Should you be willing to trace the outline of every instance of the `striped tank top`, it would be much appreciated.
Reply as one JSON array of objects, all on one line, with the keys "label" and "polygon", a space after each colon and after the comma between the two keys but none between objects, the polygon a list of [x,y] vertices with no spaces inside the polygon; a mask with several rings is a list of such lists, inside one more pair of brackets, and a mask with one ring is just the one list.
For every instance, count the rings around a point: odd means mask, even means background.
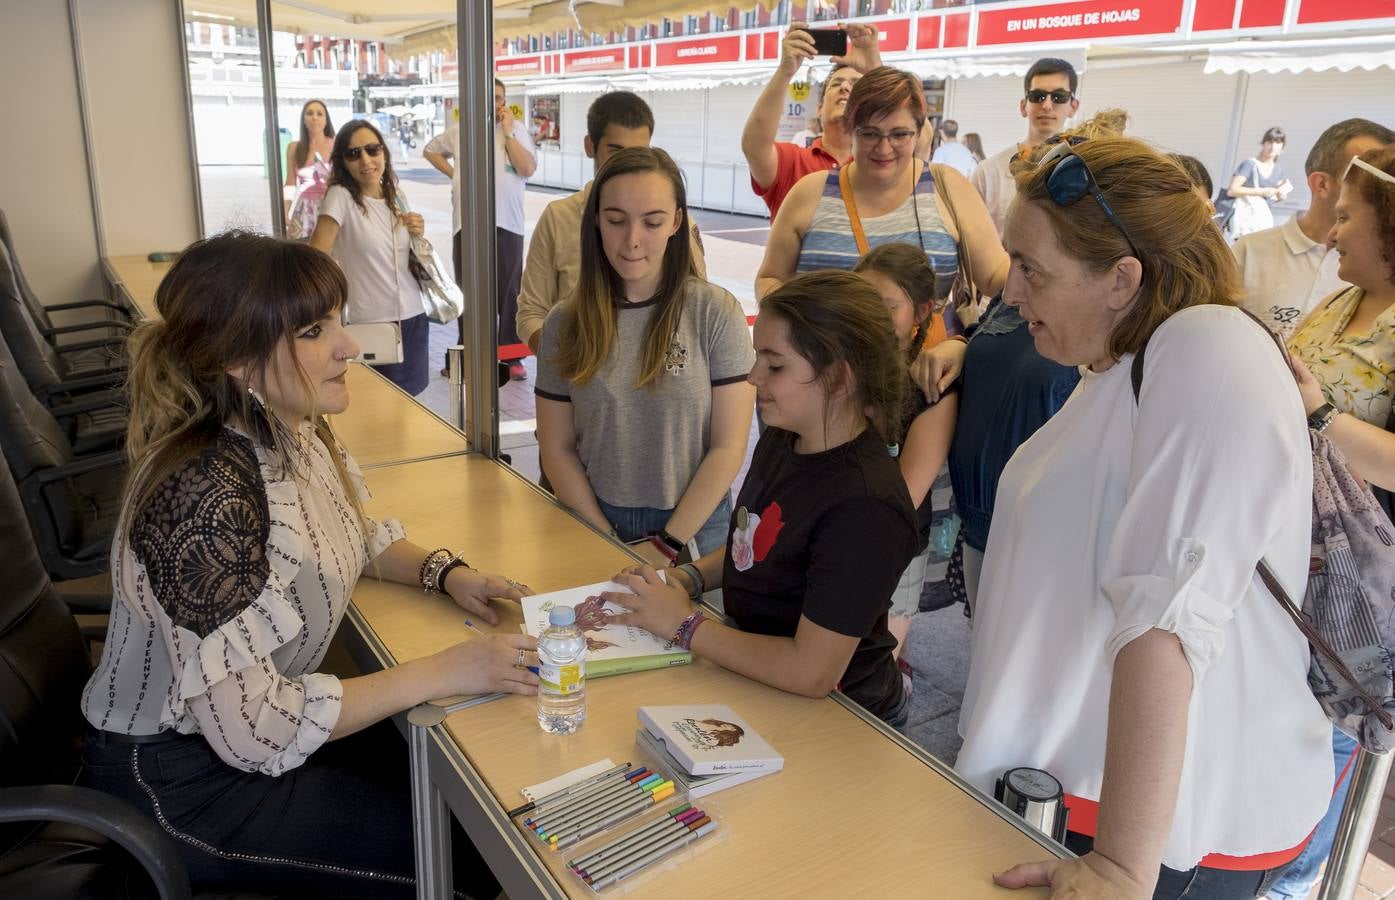
[{"label": "striped tank top", "polygon": [[[876,217],[861,217],[869,249],[896,241],[922,247],[936,276],[937,296],[946,296],[957,270],[957,245],[946,229],[935,199],[936,185],[927,166],[916,183],[914,194],[892,212]],[[833,169],[828,174],[823,190],[802,243],[796,271],[800,273],[822,269],[852,270],[861,257],[839,185],[839,172]]]}]

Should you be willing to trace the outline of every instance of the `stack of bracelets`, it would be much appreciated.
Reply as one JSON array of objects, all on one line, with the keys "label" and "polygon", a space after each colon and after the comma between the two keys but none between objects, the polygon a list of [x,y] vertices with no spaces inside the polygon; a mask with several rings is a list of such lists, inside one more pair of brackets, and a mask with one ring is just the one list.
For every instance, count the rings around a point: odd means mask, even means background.
[{"label": "stack of bracelets", "polygon": [[460,554],[454,554],[446,548],[438,548],[427,554],[419,569],[419,580],[425,592],[445,593],[446,578],[450,571],[458,567],[471,568],[462,558]]}]

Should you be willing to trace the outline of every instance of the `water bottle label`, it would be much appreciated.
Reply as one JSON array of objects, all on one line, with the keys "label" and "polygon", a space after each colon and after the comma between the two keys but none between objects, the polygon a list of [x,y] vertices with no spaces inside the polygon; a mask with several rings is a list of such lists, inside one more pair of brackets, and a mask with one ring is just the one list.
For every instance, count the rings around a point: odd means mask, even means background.
[{"label": "water bottle label", "polygon": [[542,688],[555,694],[568,695],[579,692],[584,687],[584,662],[580,662],[563,665],[555,665],[541,659],[538,673]]}]

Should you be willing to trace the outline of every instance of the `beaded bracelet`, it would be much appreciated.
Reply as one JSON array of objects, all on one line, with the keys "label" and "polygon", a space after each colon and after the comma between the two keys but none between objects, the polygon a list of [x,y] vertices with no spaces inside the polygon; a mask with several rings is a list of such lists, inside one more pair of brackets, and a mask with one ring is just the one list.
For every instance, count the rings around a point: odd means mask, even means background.
[{"label": "beaded bracelet", "polygon": [[689,614],[680,624],[670,644],[679,647],[684,650],[689,650],[693,636],[697,628],[706,618],[702,610],[698,609]]},{"label": "beaded bracelet", "polygon": [[429,552],[423,561],[419,570],[419,580],[425,592],[434,592],[437,581],[437,577],[441,569],[453,555],[448,548],[438,548]]},{"label": "beaded bracelet", "polygon": [[454,569],[462,566],[468,570],[472,568],[462,558],[460,554],[455,554],[452,558],[443,565],[436,576],[435,583],[437,592],[442,593],[446,593],[446,588],[445,586],[448,574]]}]

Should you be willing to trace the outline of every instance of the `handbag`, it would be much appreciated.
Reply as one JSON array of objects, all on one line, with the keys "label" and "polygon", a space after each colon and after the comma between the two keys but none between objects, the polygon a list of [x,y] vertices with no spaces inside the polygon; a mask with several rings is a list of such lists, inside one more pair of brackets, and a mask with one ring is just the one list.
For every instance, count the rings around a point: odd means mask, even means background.
[{"label": "handbag", "polygon": [[[464,310],[464,295],[454,280],[445,276],[443,266],[431,243],[424,236],[410,235],[407,266],[421,288],[423,311],[433,323],[446,324],[458,319]],[[404,198],[398,194],[399,218],[408,211]]]},{"label": "handbag", "polygon": [[[967,242],[948,190],[941,188],[936,193],[945,208],[958,236],[956,247],[958,270],[950,288],[949,299],[956,316],[965,327],[977,324],[981,312],[979,305],[980,293],[973,277],[973,270]],[[933,164],[929,167],[938,187],[944,184],[944,164]]]}]

